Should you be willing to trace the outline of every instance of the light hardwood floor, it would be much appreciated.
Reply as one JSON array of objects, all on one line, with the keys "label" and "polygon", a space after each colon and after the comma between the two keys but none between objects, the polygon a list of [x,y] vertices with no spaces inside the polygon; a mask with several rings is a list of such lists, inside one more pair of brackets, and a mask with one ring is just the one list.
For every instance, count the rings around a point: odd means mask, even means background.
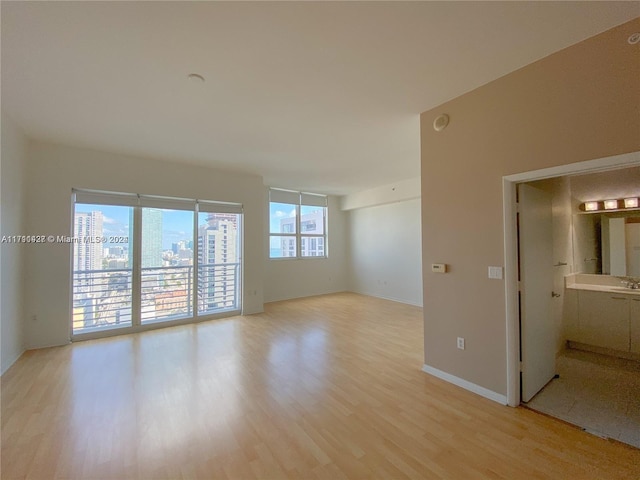
[{"label": "light hardwood floor", "polygon": [[2,438],[1,478],[146,479],[182,478],[225,479],[359,479],[363,478],[530,479],[640,479],[640,450],[598,438],[563,423],[528,410],[502,406],[423,373],[421,309],[356,294],[339,294],[268,304],[265,313],[27,352],[1,379]]}]

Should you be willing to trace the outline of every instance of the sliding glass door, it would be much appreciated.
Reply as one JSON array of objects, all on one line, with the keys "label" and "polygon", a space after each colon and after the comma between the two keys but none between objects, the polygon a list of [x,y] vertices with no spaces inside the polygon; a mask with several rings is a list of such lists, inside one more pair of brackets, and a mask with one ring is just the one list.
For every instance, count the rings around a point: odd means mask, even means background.
[{"label": "sliding glass door", "polygon": [[214,315],[239,313],[241,308],[242,205],[122,194],[111,194],[80,191],[74,194],[74,228],[72,241],[73,269],[72,310],[72,331],[74,336],[92,335],[107,330],[119,329],[134,331],[147,328],[152,324],[185,322]]},{"label": "sliding glass door", "polygon": [[230,213],[219,213],[203,212],[198,214],[198,261],[197,265],[198,285],[198,315],[205,315],[226,310],[235,310],[240,308],[240,235],[241,215]]},{"label": "sliding glass door", "polygon": [[150,208],[142,208],[141,223],[141,323],[173,320],[193,316],[194,265],[193,236],[194,212],[185,210]]},{"label": "sliding glass door", "polygon": [[76,203],[74,215],[74,231],[69,243],[72,245],[73,265],[72,325],[74,334],[95,330],[132,326],[132,288],[133,274],[131,258],[132,247],[128,230],[128,220],[132,214],[132,207]]}]

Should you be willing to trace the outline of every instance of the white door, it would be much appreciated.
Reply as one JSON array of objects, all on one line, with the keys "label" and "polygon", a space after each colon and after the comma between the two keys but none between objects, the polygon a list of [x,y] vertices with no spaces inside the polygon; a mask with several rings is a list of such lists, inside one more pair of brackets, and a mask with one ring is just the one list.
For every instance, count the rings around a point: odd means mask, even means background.
[{"label": "white door", "polygon": [[626,257],[627,265],[626,272],[627,276],[640,277],[640,223],[626,223]]},{"label": "white door", "polygon": [[552,208],[551,194],[521,183],[518,187],[519,195],[519,232],[521,324],[522,394],[522,401],[527,402],[555,376],[555,349],[554,328],[551,309],[553,278]]}]

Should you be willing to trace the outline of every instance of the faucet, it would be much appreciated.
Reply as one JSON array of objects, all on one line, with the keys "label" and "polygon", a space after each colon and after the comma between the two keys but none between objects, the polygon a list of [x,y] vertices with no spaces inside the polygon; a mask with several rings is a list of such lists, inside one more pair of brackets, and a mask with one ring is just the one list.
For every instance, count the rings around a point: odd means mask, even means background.
[{"label": "faucet", "polygon": [[621,283],[625,285],[626,288],[633,289],[640,289],[640,278],[634,277],[618,277],[622,279]]}]

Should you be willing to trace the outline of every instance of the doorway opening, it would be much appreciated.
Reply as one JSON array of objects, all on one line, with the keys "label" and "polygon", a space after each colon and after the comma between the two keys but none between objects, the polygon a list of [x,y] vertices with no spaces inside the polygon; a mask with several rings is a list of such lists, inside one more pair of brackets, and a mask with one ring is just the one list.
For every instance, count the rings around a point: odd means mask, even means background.
[{"label": "doorway opening", "polygon": [[[536,218],[531,222],[532,212],[522,205],[523,188],[526,203],[528,194],[544,191],[546,186],[567,183],[569,176],[588,178],[593,174],[614,171],[629,167],[640,168],[640,151],[628,154],[504,177],[505,263],[507,309],[508,393],[508,405],[516,406],[536,398],[537,391],[551,391],[551,386],[565,381],[569,371],[575,377],[578,362],[585,362],[584,356],[612,353],[608,351],[572,353],[577,355],[555,355],[564,351],[564,345],[581,348],[580,343],[571,340],[585,340],[575,335],[576,323],[563,324],[566,318],[573,318],[571,309],[577,309],[577,302],[570,296],[576,294],[575,290],[565,289],[565,281],[575,281],[574,274],[585,273],[602,282],[607,276],[595,277],[596,273],[602,273],[602,260],[579,244],[574,251],[573,240],[583,226],[578,224],[593,220],[584,214],[562,237],[544,241],[535,236],[540,221],[539,205],[532,210]],[[629,352],[635,304],[640,304],[640,294],[634,302],[630,291],[622,291],[620,297],[628,300],[617,300],[626,331],[625,344],[613,346]],[[638,378],[640,369],[634,370],[638,365],[630,355],[623,359],[604,357],[609,370],[617,363],[620,368],[613,377],[621,378]],[[569,208],[561,210],[555,201],[553,208],[553,226],[544,228],[557,230],[558,216],[569,222],[576,217]],[[534,245],[523,255],[521,242],[527,240]],[[588,378],[600,378],[594,371],[601,366],[593,365]],[[537,277],[551,279],[536,287]],[[640,390],[640,384],[630,380],[628,385]],[[616,387],[608,390],[618,391],[618,399],[626,394]],[[564,407],[568,408],[572,400],[564,396]],[[625,377],[624,368],[629,366],[631,373]],[[529,215],[529,222],[523,225],[523,216]],[[550,248],[555,253],[539,253]],[[584,317],[582,327],[590,321]],[[552,380],[557,372],[561,379]],[[598,344],[599,338],[588,342]],[[600,272],[596,272],[598,261]],[[533,282],[533,293],[529,291]],[[589,183],[582,181],[583,187]]]}]

